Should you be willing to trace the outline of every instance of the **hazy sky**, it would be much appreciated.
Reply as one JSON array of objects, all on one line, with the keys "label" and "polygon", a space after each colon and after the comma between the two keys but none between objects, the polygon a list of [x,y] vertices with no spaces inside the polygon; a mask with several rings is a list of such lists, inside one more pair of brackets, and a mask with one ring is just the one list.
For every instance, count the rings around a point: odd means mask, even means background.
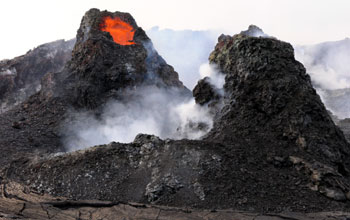
[{"label": "hazy sky", "polygon": [[77,0],[0,0],[0,22],[1,26],[0,45],[0,59],[13,57],[22,54],[40,44],[60,39],[70,39],[74,37],[79,26],[81,18],[88,9],[95,7],[102,10],[131,12],[139,25],[146,30],[154,26],[158,26],[162,28],[203,30],[210,29],[218,29],[228,34],[233,34],[247,28],[248,24],[256,24],[269,34],[294,44],[308,44],[332,40],[339,40],[350,36],[350,0],[244,0],[174,0],[170,1],[162,0]]}]

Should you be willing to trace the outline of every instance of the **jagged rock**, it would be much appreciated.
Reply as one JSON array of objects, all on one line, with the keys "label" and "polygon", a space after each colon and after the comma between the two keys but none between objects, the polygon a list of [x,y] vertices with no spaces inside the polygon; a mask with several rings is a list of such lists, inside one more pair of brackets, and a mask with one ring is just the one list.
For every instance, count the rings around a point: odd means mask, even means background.
[{"label": "jagged rock", "polygon": [[[123,95],[122,90],[126,88],[133,88],[139,86],[154,85],[160,87],[175,87],[185,93],[190,93],[183,85],[174,69],[165,62],[158,54],[155,50],[150,39],[146,35],[142,28],[138,27],[135,21],[130,14],[118,12],[113,13],[96,9],[91,9],[84,16],[77,34],[76,41],[72,54],[72,59],[63,71],[57,74],[47,75],[43,82],[41,93],[42,99],[53,97],[62,97],[76,107],[94,108],[106,102],[107,99],[114,98],[120,99]],[[101,26],[105,17],[118,18],[130,25],[134,32],[133,45],[121,45],[115,42],[109,32],[101,31]]]},{"label": "jagged rock", "polygon": [[[260,212],[302,211],[349,210],[349,146],[340,130],[335,126],[311,84],[303,66],[295,60],[292,45],[270,38],[252,37],[243,34],[232,37],[222,35],[210,59],[226,76],[225,95],[222,99],[223,107],[216,116],[214,127],[204,140],[165,140],[149,135],[138,135],[131,144],[112,143],[75,152],[56,155],[47,154],[63,150],[59,135],[59,124],[64,118],[69,107],[97,109],[109,99],[126,99],[124,89],[135,89],[144,85],[178,89],[180,93],[189,93],[178,79],[177,73],[155,52],[149,39],[129,14],[104,12],[92,8],[83,18],[71,59],[61,72],[45,74],[40,92],[33,95],[23,103],[0,116],[1,177],[7,181],[14,180],[26,185],[24,191],[33,190],[58,197],[63,196],[74,200],[89,199],[106,200],[110,202],[81,202],[51,203],[52,207],[91,206],[113,206],[119,201],[150,203],[171,206],[215,209],[230,208]],[[117,44],[110,33],[101,30],[105,17],[118,18],[131,26],[135,36],[125,45]],[[28,204],[23,202],[21,206],[16,205],[6,217],[25,215]],[[2,187],[4,198],[17,199],[15,195]],[[51,218],[50,211],[43,210],[39,213]],[[54,209],[54,215],[60,212]]]},{"label": "jagged rock", "polygon": [[297,157],[291,156],[290,160],[298,170],[303,170],[306,174],[310,176],[311,182],[309,186],[311,190],[318,191],[323,194],[332,199],[339,201],[344,201],[350,198],[347,198],[350,193],[350,188],[348,182],[338,171],[333,168],[318,162],[313,162],[312,164],[302,159]]},{"label": "jagged rock", "polygon": [[285,140],[285,145],[297,147],[294,143],[299,139],[306,139],[305,151],[311,154],[327,158],[334,163],[347,163],[346,156],[349,152],[349,146],[345,141],[343,134],[333,123],[319,97],[312,87],[309,76],[305,73],[305,69],[299,62],[294,59],[292,45],[274,39],[264,38],[255,38],[237,35],[232,38],[219,42],[209,60],[218,65],[221,71],[226,74],[225,93],[225,105],[218,121],[216,121],[210,137],[222,140],[229,140],[232,135],[238,135],[249,138],[252,131],[261,137],[270,137],[274,140]]},{"label": "jagged rock", "polygon": [[71,52],[75,43],[75,39],[67,41],[61,40],[41,45],[34,49],[27,52],[25,55],[17,57],[13,59],[0,61],[0,113],[4,112],[25,101],[27,98],[40,90],[40,81],[43,76],[48,73],[61,71],[66,63],[71,57]]},{"label": "jagged rock", "polygon": [[[128,201],[157,204],[161,205],[216,209],[230,208],[263,212],[300,211],[306,212],[332,210],[349,210],[349,202],[343,198],[348,196],[349,168],[349,146],[342,133],[334,124],[312,86],[309,78],[301,64],[294,59],[293,49],[290,44],[269,38],[259,38],[242,35],[232,37],[222,35],[209,61],[216,64],[226,76],[224,88],[226,94],[222,98],[223,107],[217,114],[212,131],[202,140],[163,140],[151,135],[138,135],[133,143],[127,144],[114,143],[56,156],[44,156],[33,159],[26,155],[12,162],[4,171],[4,178],[27,184],[33,189],[57,196],[63,196],[75,199],[96,199],[112,201]],[[69,102],[84,106],[93,106],[94,100],[90,98],[88,102],[75,103],[73,98]],[[52,90],[55,95],[56,88],[48,86],[46,91]],[[46,99],[45,93],[39,94]]]},{"label": "jagged rock", "polygon": [[222,97],[220,96],[222,95],[218,94],[217,89],[212,86],[209,81],[209,79],[210,78],[206,77],[200,80],[199,80],[197,84],[193,90],[193,95],[195,99],[196,103],[202,105],[210,103],[210,102],[219,100]]},{"label": "jagged rock", "polygon": [[[4,153],[0,154],[0,165],[7,164],[12,159],[26,153],[32,154],[57,152],[65,150],[61,141],[62,129],[61,123],[68,119],[67,112],[74,107],[81,110],[88,109],[98,114],[109,99],[121,100],[126,102],[134,97],[132,91],[145,86],[174,90],[173,95],[177,97],[190,97],[190,92],[178,78],[178,74],[158,54],[153,47],[152,43],[143,30],[136,23],[130,14],[118,12],[113,13],[96,9],[91,9],[84,16],[77,34],[76,41],[71,58],[63,68],[58,64],[60,71],[56,72],[54,68],[41,79],[41,90],[33,95],[20,105],[0,115],[0,150]],[[105,17],[118,18],[129,24],[134,29],[133,45],[123,45],[116,43],[109,32],[101,31]],[[18,121],[24,118],[20,124],[21,132],[18,132]],[[60,55],[55,57],[59,59]]]},{"label": "jagged rock", "polygon": [[[319,165],[316,170],[327,167],[331,170],[335,180],[330,183],[329,181],[321,180],[322,184],[338,189],[342,195],[348,194],[349,188],[344,183],[349,181],[349,174],[350,164],[348,159],[350,148],[342,133],[333,122],[311,84],[310,77],[305,73],[305,69],[299,62],[294,59],[293,49],[291,45],[274,39],[263,38],[253,38],[242,35],[236,35],[230,39],[226,38],[219,42],[209,60],[218,65],[220,69],[226,76],[224,106],[207,140],[215,139],[224,142],[230,141],[237,135],[259,146],[259,151],[273,152],[287,156],[299,155],[307,161],[317,161]],[[333,193],[324,193],[329,197]]]},{"label": "jagged rock", "polygon": [[[152,135],[138,135],[134,143],[128,144],[113,143],[88,149],[61,155],[39,158],[35,161],[23,158],[15,161],[10,166],[6,175],[9,179],[13,178],[30,185],[30,187],[39,191],[44,191],[56,196],[60,195],[76,199],[99,199],[113,201],[131,201],[179,204],[186,195],[192,195],[191,201],[199,200],[191,187],[194,182],[198,182],[199,175],[198,171],[202,170],[203,162],[206,166],[217,167],[220,163],[219,156],[214,157],[210,149],[202,149],[193,141],[164,141]],[[182,173],[192,174],[187,176]],[[198,191],[198,185],[195,190]]]}]

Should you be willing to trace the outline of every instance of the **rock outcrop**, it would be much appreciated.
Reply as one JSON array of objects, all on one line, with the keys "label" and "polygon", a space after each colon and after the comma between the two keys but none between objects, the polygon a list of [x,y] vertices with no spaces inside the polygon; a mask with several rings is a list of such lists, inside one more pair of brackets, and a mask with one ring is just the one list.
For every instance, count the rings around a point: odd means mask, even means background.
[{"label": "rock outcrop", "polygon": [[212,131],[211,137],[216,139],[227,140],[234,135],[248,138],[252,132],[262,137],[268,137],[274,140],[283,140],[290,146],[296,147],[312,154],[330,158],[332,162],[346,162],[346,155],[341,156],[343,152],[349,153],[349,146],[345,141],[343,134],[333,123],[318,95],[311,85],[310,77],[305,73],[305,69],[294,57],[292,45],[274,39],[249,37],[242,35],[237,35],[232,38],[224,37],[219,38],[219,42],[210,57],[210,62],[215,63],[226,76],[225,91],[225,105],[220,117]]},{"label": "rock outcrop", "polygon": [[9,60],[4,60],[0,61],[0,113],[4,112],[10,109],[24,101],[31,95],[39,91],[41,86],[40,83],[43,76],[48,73],[61,71],[64,67],[66,63],[71,57],[71,52],[75,43],[75,39],[67,41],[61,40],[41,45],[34,49],[29,51],[25,55]]},{"label": "rock outcrop", "polygon": [[[346,200],[349,193],[349,174],[350,164],[348,159],[350,151],[350,147],[341,131],[333,122],[316,92],[312,87],[310,77],[306,74],[305,69],[294,57],[292,45],[273,39],[249,37],[241,34],[230,38],[226,36],[219,38],[219,42],[210,57],[210,61],[216,64],[226,76],[224,106],[211,132],[206,139],[227,142],[233,141],[238,137],[245,139],[248,143],[247,147],[266,155],[274,154],[281,158],[286,158],[296,166],[298,170],[309,170],[305,173],[311,177],[311,188],[337,200]],[[322,175],[324,170],[328,171]],[[312,167],[311,171],[307,166]]]},{"label": "rock outcrop", "polygon": [[[233,36],[221,36],[217,45],[210,57],[210,62],[215,63],[226,76],[224,85],[225,95],[218,99],[224,106],[216,113],[213,130],[202,140],[164,140],[152,135],[138,135],[133,143],[126,144],[114,143],[93,147],[85,150],[57,155],[47,154],[31,158],[25,155],[12,161],[3,171],[2,177],[25,184],[33,190],[48,193],[54,196],[62,196],[75,200],[95,199],[116,202],[136,202],[161,205],[207,209],[225,209],[229,208],[259,212],[349,210],[350,189],[349,184],[349,159],[350,147],[343,134],[333,122],[312,86],[304,67],[294,59],[293,47],[289,44],[272,38],[253,37],[241,34]],[[72,61],[60,75],[49,75],[44,83],[41,93],[37,95],[50,112],[51,102],[68,103],[77,107],[95,108],[110,96],[118,98],[125,86],[124,82],[137,88],[141,79],[147,77],[147,50],[140,44],[145,38],[127,14],[101,12],[91,9],[83,19],[74,51]],[[97,28],[100,15],[120,17],[135,27],[135,44],[125,47],[115,44],[112,37],[107,33],[101,34]],[[173,72],[161,71],[171,67],[156,64],[151,67],[160,71],[154,71],[156,78],[145,82],[154,83],[158,86],[170,86],[186,91]],[[123,52],[118,58],[127,62],[104,63],[119,50]],[[129,76],[123,69],[129,62],[135,71]],[[102,66],[107,66],[104,77],[98,75]],[[211,94],[210,89],[205,89],[195,95]],[[206,84],[197,88],[208,88]],[[203,98],[203,104],[207,104],[207,99]],[[81,52],[86,52],[86,56],[81,56]],[[157,56],[151,60],[159,60]],[[28,103],[29,107],[36,105]]]},{"label": "rock outcrop", "polygon": [[213,102],[218,102],[216,101],[220,100],[221,96],[217,90],[210,82],[209,77],[202,78],[204,79],[199,80],[197,84],[193,90],[193,96],[195,99],[196,103],[200,105],[210,104]]},{"label": "rock outcrop", "polygon": [[[141,86],[175,87],[184,92],[190,93],[183,85],[174,69],[163,60],[154,49],[151,41],[140,27],[138,27],[135,21],[130,14],[118,12],[112,13],[95,9],[91,9],[84,16],[77,34],[76,41],[72,54],[72,59],[62,72],[47,75],[44,79],[41,94],[42,99],[54,97],[60,97],[70,102],[74,107],[94,109],[104,103],[111,98],[120,99],[123,95],[122,90],[126,88],[134,88]],[[103,22],[105,18],[120,19],[132,28],[133,38],[133,44],[129,45],[123,45],[116,43],[111,35],[112,32],[102,31]]]},{"label": "rock outcrop", "polygon": [[[190,91],[184,87],[173,68],[164,61],[154,49],[151,41],[142,29],[136,23],[130,14],[118,12],[113,13],[91,9],[84,16],[77,34],[76,41],[71,58],[62,69],[58,62],[60,72],[55,72],[53,67],[50,72],[44,75],[41,80],[41,89],[16,107],[0,115],[0,150],[4,153],[0,154],[0,165],[8,164],[9,160],[27,153],[36,155],[46,153],[61,152],[65,150],[61,142],[61,123],[67,119],[67,111],[73,108],[84,110],[89,109],[97,114],[108,100],[113,99],[128,101],[133,97],[132,91],[142,87],[155,87],[174,90],[174,96],[183,97],[190,97]],[[132,28],[134,45],[123,45],[116,43],[110,33],[102,30],[106,18],[119,19]],[[37,78],[28,74],[28,79]]]}]

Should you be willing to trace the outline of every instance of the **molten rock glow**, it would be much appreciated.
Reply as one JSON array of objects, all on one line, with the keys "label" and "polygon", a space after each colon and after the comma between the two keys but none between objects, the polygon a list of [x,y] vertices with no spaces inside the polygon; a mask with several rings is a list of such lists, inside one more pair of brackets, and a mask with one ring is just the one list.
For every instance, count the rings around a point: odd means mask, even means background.
[{"label": "molten rock glow", "polygon": [[113,17],[105,17],[101,26],[100,30],[102,31],[109,32],[111,36],[112,36],[115,43],[122,45],[131,45],[136,43],[134,41],[133,43],[134,34],[135,32],[133,27],[129,24],[121,20],[121,19],[117,17],[111,18]]}]

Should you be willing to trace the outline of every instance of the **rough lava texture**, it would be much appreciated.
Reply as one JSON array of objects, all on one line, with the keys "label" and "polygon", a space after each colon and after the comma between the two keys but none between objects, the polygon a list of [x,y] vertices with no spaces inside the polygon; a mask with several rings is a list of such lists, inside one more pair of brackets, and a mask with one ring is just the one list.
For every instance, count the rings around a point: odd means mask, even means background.
[{"label": "rough lava texture", "polygon": [[98,219],[113,220],[117,219],[130,220],[208,220],[212,219],[229,220],[235,219],[244,220],[264,220],[268,219],[279,220],[287,219],[300,220],[324,220],[328,219],[339,220],[343,220],[348,218],[350,213],[338,211],[334,212],[306,213],[308,214],[287,212],[281,213],[265,213],[267,214],[229,210],[195,210],[187,208],[148,205],[135,203],[112,202],[95,200],[86,200],[80,201],[70,200],[64,197],[57,198],[46,194],[38,194],[30,190],[29,188],[14,182],[2,182],[0,186],[0,217],[2,220],[21,219],[37,219],[74,220],[78,219],[85,220]]},{"label": "rough lava texture", "polygon": [[25,101],[27,98],[40,90],[41,84],[40,86],[41,79],[44,75],[50,72],[57,72],[62,70],[67,62],[71,57],[71,52],[75,43],[75,39],[67,41],[61,40],[41,45],[34,49],[29,51],[25,55],[9,60],[4,60],[0,61],[0,113],[4,112]]},{"label": "rough lava texture", "polygon": [[[106,102],[107,99],[114,98],[120,99],[123,94],[122,89],[149,85],[161,87],[175,87],[184,92],[190,93],[183,85],[174,69],[165,62],[158,54],[153,47],[152,43],[145,33],[142,28],[138,27],[131,15],[127,13],[117,12],[113,13],[96,9],[91,9],[84,16],[77,34],[77,40],[72,53],[72,58],[66,67],[62,72],[46,75],[41,92],[42,99],[45,99],[57,96],[69,101],[73,106],[80,108],[95,108]],[[118,17],[129,24],[135,29],[135,33],[133,41],[137,44],[125,46],[115,43],[111,35],[107,32],[103,32],[99,29],[105,17]]]},{"label": "rough lava texture", "polygon": [[[12,161],[1,173],[4,178],[23,183],[35,191],[48,193],[55,196],[63,196],[74,200],[91,199],[134,202],[181,207],[247,210],[254,212],[284,212],[297,211],[306,212],[334,210],[349,210],[349,159],[350,148],[343,134],[333,122],[312,86],[303,66],[294,59],[293,49],[290,44],[274,39],[248,36],[240,34],[233,36],[221,36],[217,45],[210,57],[210,62],[215,63],[226,76],[224,85],[225,95],[220,99],[224,106],[216,113],[213,130],[202,140],[164,140],[152,135],[138,135],[133,143],[128,144],[112,143],[75,152],[56,155],[43,154],[32,159],[25,155]],[[67,102],[78,107],[82,106],[92,108],[111,94],[118,96],[119,87],[124,88],[123,80],[136,87],[138,83],[138,74],[144,74],[148,67],[137,59],[144,60],[146,49],[139,44],[129,46],[125,48],[114,44],[109,34],[99,32],[94,25],[100,14],[110,14],[93,9],[88,12],[83,19],[73,54],[72,61],[61,74],[48,77],[43,90],[38,94],[49,114],[55,115],[50,107],[59,104],[58,100],[66,100],[68,90],[71,95]],[[126,76],[122,79],[124,65],[117,59],[105,64],[114,53],[122,60],[126,58],[135,70],[130,79]],[[183,89],[183,85],[176,80],[167,81],[168,76],[159,75],[160,85],[173,85]],[[130,15],[116,13],[131,24],[136,25],[126,17]],[[100,76],[100,68],[106,65],[104,77]],[[105,50],[104,44],[115,48],[113,51]],[[29,103],[27,111],[32,112],[31,107],[38,105]],[[63,82],[61,88],[56,87],[54,82]],[[172,72],[170,79],[176,79],[176,73]],[[162,70],[161,65],[151,65]],[[120,54],[114,51],[119,49],[124,52]],[[135,37],[135,42],[140,43],[139,38]],[[141,54],[131,52],[133,48]],[[144,36],[140,31],[136,36]],[[97,101],[95,94],[102,99]],[[89,30],[87,36],[83,30]],[[96,61],[93,66],[89,61]],[[20,133],[25,137],[30,134]],[[199,94],[212,94],[208,92]],[[80,55],[84,51],[86,55]]]},{"label": "rough lava texture", "polygon": [[[293,49],[290,44],[273,39],[249,37],[242,35],[237,35],[231,38],[221,37],[215,49],[210,56],[210,62],[215,63],[226,76],[225,91],[225,105],[211,132],[206,139],[224,142],[234,141],[235,136],[245,139],[253,149],[257,147],[260,153],[280,155],[281,158],[287,158],[299,170],[306,169],[306,174],[311,176],[311,188],[337,200],[346,200],[349,196],[349,171],[350,167],[349,158],[350,148],[341,131],[333,122],[316,92],[311,85],[310,77],[305,73],[305,68],[294,57]],[[330,170],[334,174],[321,174],[325,169]],[[306,168],[311,165],[314,169]]]},{"label": "rough lava texture", "polygon": [[197,84],[193,90],[193,97],[194,97],[197,104],[202,105],[210,103],[215,101],[220,100],[221,96],[218,92],[217,89],[212,86],[210,82],[209,77],[202,78],[204,79],[199,80]]},{"label": "rough lava texture", "polygon": [[[65,150],[61,142],[61,122],[67,119],[67,112],[72,109],[95,111],[97,115],[109,99],[130,100],[130,92],[126,95],[123,90],[136,90],[140,87],[151,86],[175,90],[177,96],[190,96],[190,92],[178,78],[178,74],[158,54],[154,49],[151,41],[128,13],[100,11],[96,9],[91,9],[84,16],[77,34],[76,41],[71,58],[60,72],[50,72],[41,77],[41,90],[28,98],[23,103],[0,115],[0,151],[0,167],[6,164],[14,158],[27,154],[40,155],[46,153],[61,152]],[[106,16],[116,16],[133,26],[135,30],[134,45],[123,46],[115,43],[109,33],[100,31],[100,24]]]},{"label": "rough lava texture", "polygon": [[299,62],[295,60],[292,46],[287,43],[273,39],[249,37],[242,35],[237,35],[231,38],[220,37],[217,46],[210,56],[210,62],[215,63],[226,76],[225,91],[225,106],[221,113],[221,119],[217,121],[211,135],[212,139],[229,140],[233,134],[248,138],[251,132],[256,131],[256,135],[263,137],[270,137],[276,140],[281,140],[299,147],[302,151],[329,158],[332,162],[346,163],[345,158],[349,152],[349,146],[344,140],[343,134],[333,123],[318,95],[311,85],[310,78],[305,72],[305,68]]}]

